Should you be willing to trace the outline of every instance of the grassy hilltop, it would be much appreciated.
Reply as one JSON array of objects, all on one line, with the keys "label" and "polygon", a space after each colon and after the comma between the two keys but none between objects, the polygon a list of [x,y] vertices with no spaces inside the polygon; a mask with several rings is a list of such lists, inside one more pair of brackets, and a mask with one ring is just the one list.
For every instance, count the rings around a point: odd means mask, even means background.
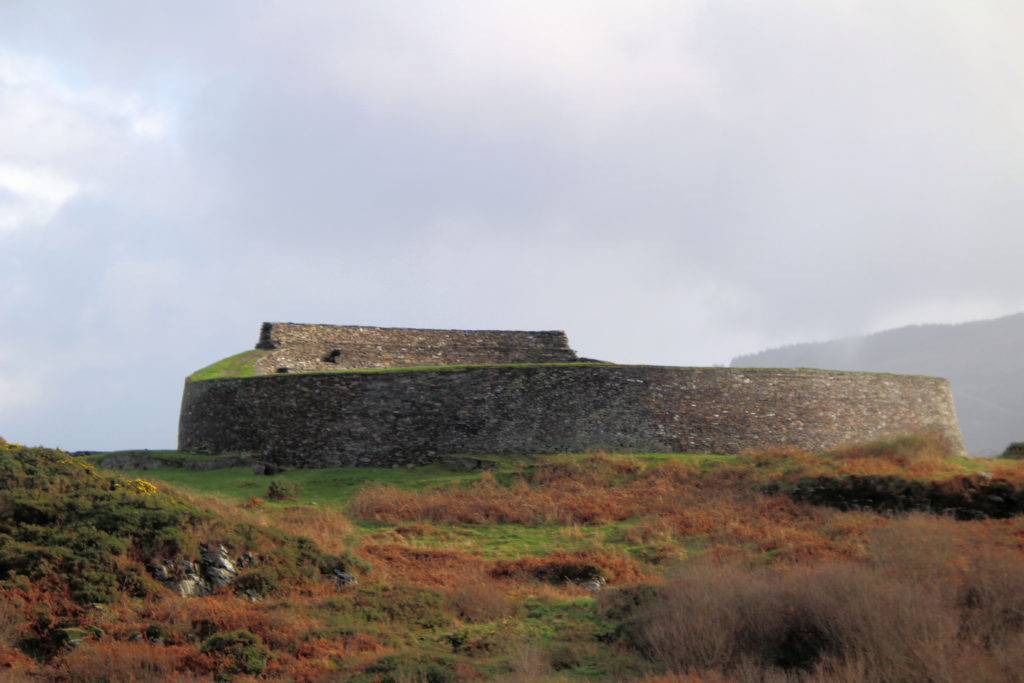
[{"label": "grassy hilltop", "polygon": [[[574,454],[496,459],[494,469],[464,471],[437,465],[418,468],[297,470],[267,478],[245,467],[204,472],[178,468],[114,473],[58,451],[0,443],[0,680],[109,681],[135,680],[450,681],[468,680],[865,681],[1017,680],[1024,661],[1024,466],[1015,461],[954,459],[928,438],[907,438],[820,454],[776,449],[735,456]],[[180,567],[220,545],[240,563],[234,581],[201,597],[181,597],[155,578],[153,566]]]}]

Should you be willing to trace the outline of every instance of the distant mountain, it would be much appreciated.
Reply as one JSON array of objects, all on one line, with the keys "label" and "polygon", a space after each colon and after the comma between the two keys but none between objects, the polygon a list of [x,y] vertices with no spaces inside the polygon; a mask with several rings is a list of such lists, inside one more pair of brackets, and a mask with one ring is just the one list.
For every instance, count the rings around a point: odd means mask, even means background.
[{"label": "distant mountain", "polygon": [[1000,454],[1011,441],[1024,441],[1024,312],[1002,318],[951,325],[932,324],[903,327],[874,334],[825,342],[792,345],[737,357],[731,363],[731,367],[803,367],[943,376],[951,382],[956,406],[968,452],[980,455]]}]

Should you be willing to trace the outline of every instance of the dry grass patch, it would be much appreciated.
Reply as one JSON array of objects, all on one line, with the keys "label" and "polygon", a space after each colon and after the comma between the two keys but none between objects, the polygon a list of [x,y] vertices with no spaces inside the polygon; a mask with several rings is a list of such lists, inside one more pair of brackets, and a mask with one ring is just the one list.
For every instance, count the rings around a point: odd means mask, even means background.
[{"label": "dry grass patch", "polygon": [[[183,489],[167,485],[160,485],[173,496],[184,500],[195,507],[212,512],[221,519],[267,528],[276,528],[293,535],[306,537],[315,542],[323,551],[333,554],[343,554],[349,547],[355,527],[342,511],[332,507],[307,504],[282,505],[269,503],[259,497],[251,497],[242,503],[212,495],[195,494]],[[198,534],[213,537],[217,535],[219,522],[213,522],[209,528],[198,528]]]},{"label": "dry grass patch", "polygon": [[464,585],[484,573],[488,563],[483,559],[458,550],[427,548],[395,544],[369,544],[359,548],[358,553],[370,561],[373,567],[371,574],[378,581],[404,581],[415,585],[448,588],[456,588]]},{"label": "dry grass patch", "polygon": [[[878,524],[877,518],[796,502],[785,496],[762,494],[746,480],[744,471],[725,466],[707,474],[674,460],[640,470],[634,461],[603,476],[587,473],[577,477],[576,463],[548,464],[504,487],[488,475],[482,476],[478,485],[469,488],[457,486],[436,490],[412,491],[389,486],[372,486],[358,493],[349,504],[350,514],[368,520],[403,525],[430,524],[520,524],[526,526],[565,524],[565,538],[570,540],[596,525],[642,519],[647,521],[627,533],[627,542],[676,544],[697,536],[712,544],[757,553],[769,552],[775,560],[795,561],[857,557],[863,555],[864,531]],[[604,536],[593,539],[597,548],[608,545]],[[667,557],[677,553],[661,553]]]},{"label": "dry grass patch", "polygon": [[582,584],[599,577],[609,582],[631,584],[648,579],[631,558],[617,552],[591,551],[586,550],[575,552],[557,552],[541,557],[526,557],[513,560],[497,560],[490,571],[490,575],[497,578],[525,581],[539,580],[554,584],[572,583]]}]

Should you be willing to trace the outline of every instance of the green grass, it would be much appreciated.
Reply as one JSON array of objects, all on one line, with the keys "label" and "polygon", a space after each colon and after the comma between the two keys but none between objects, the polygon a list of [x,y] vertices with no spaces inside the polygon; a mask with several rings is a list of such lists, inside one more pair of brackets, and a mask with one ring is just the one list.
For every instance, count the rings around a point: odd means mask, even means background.
[{"label": "green grass", "polygon": [[[481,475],[481,471],[464,471],[441,464],[410,468],[361,468],[347,467],[291,470],[274,476],[255,475],[248,466],[208,471],[197,471],[171,467],[144,471],[121,471],[124,477],[143,477],[159,486],[162,482],[196,493],[243,501],[253,497],[269,500],[268,489],[274,480],[280,479],[295,486],[297,494],[294,500],[267,503],[273,505],[315,504],[344,511],[348,502],[361,490],[372,485],[388,485],[410,490],[422,490],[452,486],[472,486]],[[613,543],[638,561],[647,562],[660,547],[624,542],[623,535],[640,520],[591,525],[570,525],[558,524],[524,525],[512,523],[479,525],[435,523],[415,526],[414,533],[409,533],[410,524],[393,524],[351,517],[357,537],[373,537],[378,542],[396,542],[429,548],[460,549],[488,559],[513,558],[532,555],[542,556],[558,551],[572,552],[597,549]],[[488,474],[506,485],[543,463],[576,461],[588,458],[592,454],[560,454],[551,456],[521,455],[512,457],[490,456],[501,464]],[[636,457],[649,467],[670,461],[684,462],[703,472],[735,461],[736,456],[671,453],[623,454],[624,458]],[[190,454],[178,453],[183,458]]]},{"label": "green grass", "polygon": [[271,477],[253,474],[251,467],[239,467],[202,471],[171,467],[143,471],[125,470],[121,473],[127,477],[143,477],[149,480],[161,481],[199,493],[244,500],[252,496],[265,497],[271,479],[280,478],[298,486],[297,502],[323,504],[341,507],[359,490],[373,483],[394,485],[415,490],[473,480],[480,473],[460,471],[438,464],[414,468],[358,468],[348,467],[292,470]]},{"label": "green grass", "polygon": [[[244,501],[252,496],[265,497],[268,485],[273,478],[283,479],[298,486],[297,502],[306,504],[313,503],[341,508],[360,490],[374,484],[390,485],[411,490],[438,488],[456,484],[471,485],[482,473],[478,470],[467,471],[440,463],[423,466],[403,468],[345,467],[291,470],[271,477],[253,474],[251,467],[238,467],[203,471],[172,467],[143,470],[122,470],[124,477],[141,477],[149,480],[162,481],[203,494],[212,494]],[[466,456],[499,463],[498,468],[490,472],[500,481],[513,479],[523,472],[541,463],[577,460],[587,457],[591,454],[558,454],[560,455]],[[671,453],[632,455],[651,464],[672,460],[691,463],[703,471],[734,461],[737,456]],[[185,459],[190,458],[213,459],[217,456],[204,456],[175,451],[152,451],[153,456]]]},{"label": "green grass", "polygon": [[[527,526],[512,523],[492,524],[483,525],[447,524],[433,524],[434,530],[405,541],[428,547],[437,547],[463,549],[489,559],[511,558],[529,555],[544,555],[557,551],[571,552],[598,548],[614,533],[617,525],[599,525],[584,527],[568,527],[558,524]],[[367,533],[372,532],[379,536],[391,533],[398,537],[406,525],[394,525],[355,520],[358,527]]]},{"label": "green grass", "polygon": [[254,362],[267,355],[269,351],[261,349],[252,349],[221,360],[197,371],[188,377],[188,381],[200,381],[213,379],[255,376]]}]

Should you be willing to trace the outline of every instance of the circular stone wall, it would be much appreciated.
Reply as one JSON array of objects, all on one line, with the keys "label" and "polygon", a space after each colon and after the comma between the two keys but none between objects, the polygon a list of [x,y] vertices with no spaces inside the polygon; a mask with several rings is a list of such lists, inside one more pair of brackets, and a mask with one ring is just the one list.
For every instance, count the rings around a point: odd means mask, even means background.
[{"label": "circular stone wall", "polygon": [[751,448],[788,444],[816,452],[843,444],[931,430],[939,432],[962,454],[963,446],[948,381],[932,377],[808,370],[578,365],[486,366],[432,370],[277,375],[186,382],[179,427],[179,450],[207,453],[256,452],[275,462],[296,467],[421,464],[448,454],[558,453],[603,449],[612,451],[736,453]]}]

